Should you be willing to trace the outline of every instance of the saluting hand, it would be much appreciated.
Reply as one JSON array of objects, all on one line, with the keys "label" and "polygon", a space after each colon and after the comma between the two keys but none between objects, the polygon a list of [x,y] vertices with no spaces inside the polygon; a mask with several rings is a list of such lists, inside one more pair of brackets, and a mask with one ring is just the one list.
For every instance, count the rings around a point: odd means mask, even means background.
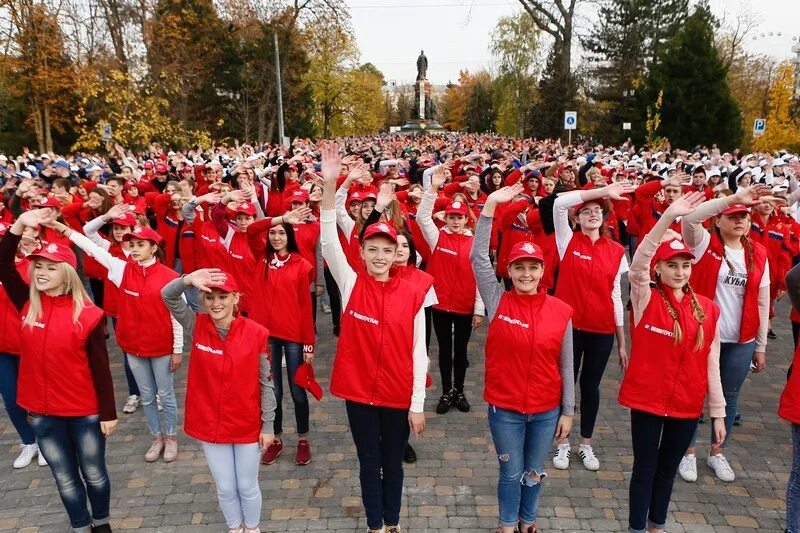
[{"label": "saluting hand", "polygon": [[210,293],[212,289],[223,285],[227,279],[227,275],[218,268],[210,268],[197,270],[183,277],[184,283],[188,286],[193,286],[204,292]]},{"label": "saluting hand", "polygon": [[522,183],[519,182],[510,186],[505,186],[491,193],[487,199],[487,203],[491,202],[500,204],[507,203],[513,200],[513,199],[524,191],[524,187]]}]

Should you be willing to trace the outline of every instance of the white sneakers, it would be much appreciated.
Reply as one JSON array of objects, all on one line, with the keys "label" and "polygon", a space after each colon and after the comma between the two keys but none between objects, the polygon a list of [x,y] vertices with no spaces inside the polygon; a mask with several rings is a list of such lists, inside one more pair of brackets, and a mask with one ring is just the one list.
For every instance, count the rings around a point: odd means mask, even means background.
[{"label": "white sneakers", "polygon": [[[731,482],[735,480],[735,475],[729,463],[723,454],[719,453],[715,455],[709,455],[707,458],[707,464],[714,472],[717,478],[725,482]],[[682,458],[678,468],[678,471],[682,479],[687,482],[696,482],[698,478],[697,465],[697,460],[695,454],[688,454]]]},{"label": "white sneakers", "polygon": [[581,444],[579,448],[579,455],[582,460],[584,467],[588,470],[592,471],[596,471],[600,469],[600,464],[592,449],[591,445]]},{"label": "white sneakers", "polygon": [[682,458],[678,468],[678,471],[682,479],[687,482],[695,482],[698,476],[697,471],[697,463],[695,454],[688,454]]},{"label": "white sneakers", "polygon": [[15,460],[12,466],[16,469],[26,468],[32,461],[34,457],[38,454],[38,466],[47,466],[47,461],[43,456],[36,443],[28,445],[21,444],[21,453]]},{"label": "white sneakers", "polygon": [[26,468],[31,462],[38,452],[38,445],[34,443],[29,445],[21,444],[21,452],[14,462],[12,466],[16,469]]},{"label": "white sneakers", "polygon": [[553,465],[555,469],[561,470],[565,470],[569,468],[570,462],[571,448],[570,444],[566,443],[567,444],[559,444],[557,447],[556,454],[553,459]]},{"label": "white sneakers", "polygon": [[131,414],[135,412],[141,403],[141,398],[137,395],[129,395],[123,408],[123,412],[127,414]]},{"label": "white sneakers", "polygon": [[715,455],[709,455],[707,459],[707,464],[715,473],[718,479],[725,482],[731,482],[735,480],[735,475],[728,461],[720,452]]}]

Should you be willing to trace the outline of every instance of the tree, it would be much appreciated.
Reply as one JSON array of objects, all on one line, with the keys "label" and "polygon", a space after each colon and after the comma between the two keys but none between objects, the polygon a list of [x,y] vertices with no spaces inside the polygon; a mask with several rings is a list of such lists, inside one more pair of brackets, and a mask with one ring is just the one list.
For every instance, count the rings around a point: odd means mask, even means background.
[{"label": "tree", "polygon": [[498,21],[492,34],[491,51],[499,63],[499,73],[495,95],[495,107],[498,111],[497,120],[497,131],[506,135],[524,137],[525,126],[529,119],[534,98],[535,74],[539,61],[540,38],[541,32],[530,16],[524,12],[513,16],[501,17]]},{"label": "tree", "polygon": [[685,21],[681,29],[667,42],[663,53],[649,71],[644,90],[637,93],[639,110],[636,133],[640,139],[644,137],[643,126],[646,121],[647,110],[652,108],[659,95],[663,95],[660,111],[660,123],[659,134],[669,139],[672,145],[689,149],[700,144],[711,145],[715,143],[728,150],[738,146],[742,135],[739,108],[730,93],[726,78],[727,74],[714,45],[715,22],[707,4],[701,2]]},{"label": "tree", "polygon": [[341,101],[341,111],[331,125],[331,135],[335,137],[344,136],[373,134],[378,132],[383,128],[386,118],[382,89],[383,81],[383,74],[370,64],[366,64],[373,68],[360,67],[349,70],[345,77],[346,90]]},{"label": "tree", "polygon": [[796,74],[795,66],[789,61],[785,61],[779,66],[774,80],[769,90],[769,110],[766,116],[766,131],[753,142],[753,148],[760,151],[775,151],[779,149],[800,150],[800,125],[796,117],[792,116],[794,82]]}]

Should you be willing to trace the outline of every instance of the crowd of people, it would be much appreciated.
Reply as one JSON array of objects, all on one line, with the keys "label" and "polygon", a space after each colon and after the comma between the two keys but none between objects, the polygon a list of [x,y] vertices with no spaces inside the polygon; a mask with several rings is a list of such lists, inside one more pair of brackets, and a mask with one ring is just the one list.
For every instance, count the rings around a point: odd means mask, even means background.
[{"label": "crowd of people", "polygon": [[[485,323],[483,398],[498,460],[498,532],[534,533],[547,464],[568,470],[575,443],[582,467],[595,472],[603,467],[592,441],[600,407],[600,385],[615,345],[623,376],[617,401],[629,410],[633,461],[629,500],[630,532],[664,532],[674,480],[697,481],[697,430],[707,414],[712,440],[704,461],[721,482],[736,479],[726,447],[737,423],[740,392],[748,374],[763,372],[775,314],[775,302],[789,294],[795,346],[800,328],[800,237],[800,163],[793,153],[721,153],[716,147],[665,151],[506,138],[490,135],[445,134],[413,137],[390,135],[323,142],[298,139],[290,146],[220,145],[210,149],[129,151],[118,145],[108,154],[0,154],[0,284],[0,393],[23,448],[12,466],[49,465],[74,532],[109,532],[111,482],[105,464],[105,442],[118,425],[118,406],[127,416],[141,407],[152,442],[141,454],[146,462],[178,461],[179,429],[201,444],[230,533],[258,533],[262,502],[258,464],[273,465],[284,452],[283,391],[288,384],[296,423],[295,464],[313,461],[309,395],[322,396],[313,368],[320,321],[330,319],[336,342],[329,393],[343,400],[357,455],[368,532],[399,533],[404,463],[417,460],[408,437],[424,433],[426,390],[436,378],[441,388],[435,412],[470,412],[478,391],[466,389],[471,335]],[[790,373],[777,415],[791,422],[794,460],[787,488],[787,532],[800,532],[800,373]],[[123,354],[127,400],[116,406],[107,346],[112,334]],[[182,421],[173,376],[183,363],[189,353]],[[438,343],[438,377],[428,362],[433,332]],[[580,418],[578,442],[571,438],[576,410]]]}]

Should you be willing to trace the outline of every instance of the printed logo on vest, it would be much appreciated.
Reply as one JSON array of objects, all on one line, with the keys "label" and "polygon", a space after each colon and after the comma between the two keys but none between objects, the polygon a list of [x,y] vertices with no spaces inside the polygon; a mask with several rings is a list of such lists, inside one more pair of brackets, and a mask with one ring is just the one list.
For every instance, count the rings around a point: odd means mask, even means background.
[{"label": "printed logo on vest", "polygon": [[576,250],[574,250],[573,253],[574,256],[580,259],[585,260],[591,261],[592,259],[592,257],[591,256],[583,255],[579,252]]},{"label": "printed logo on vest", "polygon": [[129,289],[123,289],[126,294],[136,297],[140,297],[140,293],[128,290]]},{"label": "printed logo on vest", "polygon": [[446,248],[440,247],[442,246],[437,246],[437,250],[438,250],[451,255],[457,256],[458,254],[457,252]]},{"label": "printed logo on vest", "polygon": [[[33,326],[39,328],[43,329],[45,328],[45,324],[37,321],[33,323]],[[23,321],[24,322],[26,318],[26,314],[21,317],[21,321]]]},{"label": "printed logo on vest", "polygon": [[497,314],[497,318],[510,324],[522,327],[526,329],[529,329],[529,324],[521,321],[519,319],[515,319],[502,314]]},{"label": "printed logo on vest", "polygon": [[720,256],[714,252],[710,250],[709,250],[708,254],[716,260],[718,261],[722,261],[723,259],[724,258]]},{"label": "printed logo on vest", "polygon": [[215,349],[200,343],[195,343],[195,347],[200,350],[209,353],[216,355],[223,355],[223,350],[221,350]]},{"label": "printed logo on vest", "polygon": [[236,259],[243,260],[243,256],[242,255],[238,255],[232,252],[230,252],[230,256]]},{"label": "printed logo on vest", "polygon": [[362,321],[375,325],[379,325],[379,321],[377,319],[364,315],[352,310],[349,311],[350,316]]},{"label": "printed logo on vest", "polygon": [[645,324],[644,329],[662,335],[670,337],[674,337],[673,332],[665,329],[654,326],[649,324]]}]

